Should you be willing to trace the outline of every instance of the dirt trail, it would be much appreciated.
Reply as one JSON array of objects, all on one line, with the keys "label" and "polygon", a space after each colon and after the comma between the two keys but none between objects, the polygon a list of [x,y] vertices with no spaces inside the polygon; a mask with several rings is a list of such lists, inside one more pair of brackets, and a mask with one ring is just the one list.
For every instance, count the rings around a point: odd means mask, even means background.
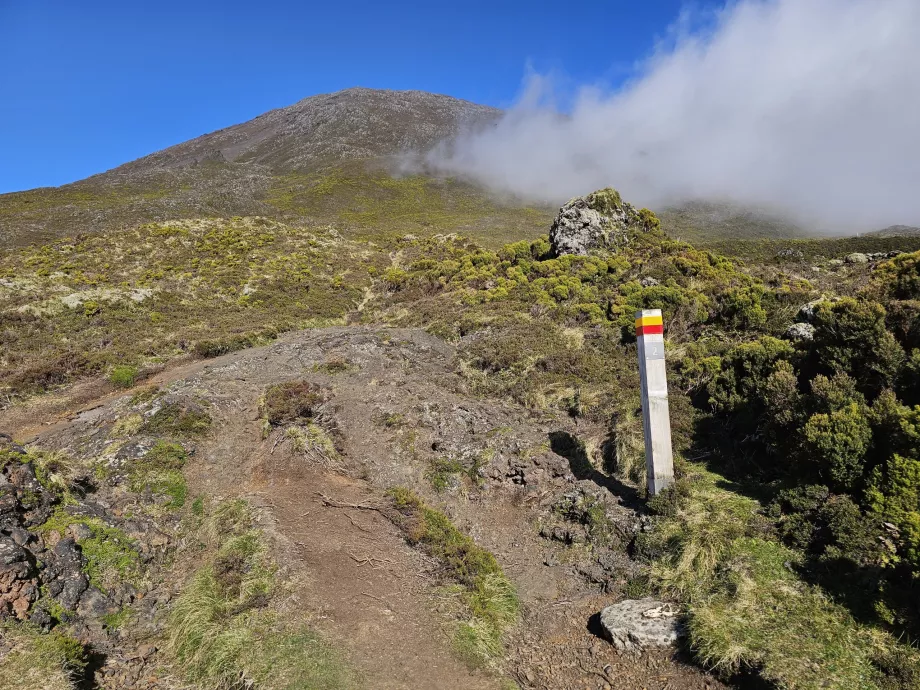
[{"label": "dirt trail", "polygon": [[[274,344],[164,371],[152,380],[176,393],[206,400],[215,425],[186,470],[191,492],[219,496],[246,496],[261,509],[263,525],[278,537],[280,563],[293,577],[298,598],[312,624],[344,649],[371,689],[499,688],[502,681],[496,673],[470,670],[451,652],[450,625],[435,563],[407,545],[399,531],[377,510],[325,506],[323,496],[342,504],[377,505],[388,486],[410,486],[496,556],[517,587],[523,604],[522,620],[509,635],[507,656],[498,666],[522,688],[687,690],[724,687],[711,677],[663,652],[636,658],[618,655],[591,625],[592,614],[622,598],[622,588],[634,567],[619,545],[592,550],[575,535],[570,545],[546,536],[553,528],[577,531],[578,525],[557,525],[553,505],[566,496],[590,496],[602,502],[612,522],[626,533],[639,519],[626,493],[596,473],[576,476],[575,463],[555,441],[586,433],[569,420],[471,396],[455,372],[453,347],[421,331],[341,327],[290,334]],[[262,439],[257,402],[266,385],[303,377],[330,390],[332,430],[342,455],[338,467],[325,466],[299,452],[278,433]],[[15,408],[0,414],[0,425],[22,439],[38,431],[38,441],[81,425],[70,420],[75,410],[59,411],[49,426]],[[451,458],[462,469],[439,477],[441,491],[435,490],[432,472],[440,458]],[[109,406],[118,396],[108,395],[82,407]]]}]

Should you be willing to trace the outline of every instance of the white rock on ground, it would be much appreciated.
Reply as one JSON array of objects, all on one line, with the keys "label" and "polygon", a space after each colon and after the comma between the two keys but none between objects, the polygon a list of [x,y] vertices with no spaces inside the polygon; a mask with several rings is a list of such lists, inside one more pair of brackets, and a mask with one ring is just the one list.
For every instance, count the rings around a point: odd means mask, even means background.
[{"label": "white rock on ground", "polygon": [[637,600],[626,600],[604,608],[600,613],[600,621],[606,635],[619,651],[639,652],[650,647],[666,647],[674,644],[681,633],[682,628],[679,618],[679,609],[676,605],[649,598]]}]

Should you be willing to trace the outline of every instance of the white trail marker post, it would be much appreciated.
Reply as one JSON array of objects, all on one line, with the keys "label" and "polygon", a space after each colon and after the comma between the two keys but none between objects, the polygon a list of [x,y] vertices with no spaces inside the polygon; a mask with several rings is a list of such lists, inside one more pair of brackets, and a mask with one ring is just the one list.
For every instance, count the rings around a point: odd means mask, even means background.
[{"label": "white trail marker post", "polygon": [[658,309],[636,312],[636,331],[640,374],[646,460],[649,495],[654,496],[673,483],[673,460],[666,377],[662,313]]}]

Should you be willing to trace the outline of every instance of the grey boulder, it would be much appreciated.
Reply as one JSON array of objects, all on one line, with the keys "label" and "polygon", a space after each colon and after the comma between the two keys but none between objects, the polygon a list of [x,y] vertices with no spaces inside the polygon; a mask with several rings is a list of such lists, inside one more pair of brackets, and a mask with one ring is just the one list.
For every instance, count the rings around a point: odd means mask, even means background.
[{"label": "grey boulder", "polygon": [[604,608],[600,613],[600,622],[607,637],[619,651],[638,652],[650,647],[666,647],[675,644],[682,631],[682,626],[679,618],[680,610],[676,605],[651,598],[645,598],[638,600],[626,600]]},{"label": "grey boulder", "polygon": [[787,328],[784,335],[785,338],[794,342],[806,342],[814,340],[815,327],[809,323],[794,323]]},{"label": "grey boulder", "polygon": [[630,204],[623,201],[617,191],[607,187],[583,197],[576,197],[560,208],[551,228],[549,237],[553,255],[558,256],[569,254],[578,255],[588,255],[598,251],[614,251],[628,244],[632,233],[646,231],[650,229],[640,213]]}]

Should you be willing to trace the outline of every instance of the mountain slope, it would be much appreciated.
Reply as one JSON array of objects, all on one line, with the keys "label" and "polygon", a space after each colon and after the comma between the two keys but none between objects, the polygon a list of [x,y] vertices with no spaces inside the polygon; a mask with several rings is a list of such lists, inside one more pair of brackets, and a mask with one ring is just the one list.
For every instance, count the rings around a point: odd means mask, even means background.
[{"label": "mountain slope", "polygon": [[400,154],[410,151],[425,151],[443,139],[453,136],[465,128],[483,126],[496,119],[502,111],[451,97],[418,91],[400,91],[353,88],[334,93],[312,96],[290,106],[270,111],[250,121],[211,133],[142,158],[111,171],[105,175],[132,173],[159,168],[174,168],[213,162],[257,163],[277,172],[312,170],[320,164],[347,160],[375,158]]},{"label": "mountain slope", "polygon": [[499,199],[472,184],[429,176],[395,177],[400,157],[411,152],[420,153],[464,129],[487,126],[501,111],[450,97],[415,91],[386,91],[358,88],[309,98],[242,123],[169,148],[74,184],[0,195],[0,246],[13,247],[63,236],[122,229],[139,223],[183,218],[257,215],[301,223],[332,225],[345,234],[462,232],[496,244],[534,234],[549,220],[552,208],[535,207],[516,199]]}]

